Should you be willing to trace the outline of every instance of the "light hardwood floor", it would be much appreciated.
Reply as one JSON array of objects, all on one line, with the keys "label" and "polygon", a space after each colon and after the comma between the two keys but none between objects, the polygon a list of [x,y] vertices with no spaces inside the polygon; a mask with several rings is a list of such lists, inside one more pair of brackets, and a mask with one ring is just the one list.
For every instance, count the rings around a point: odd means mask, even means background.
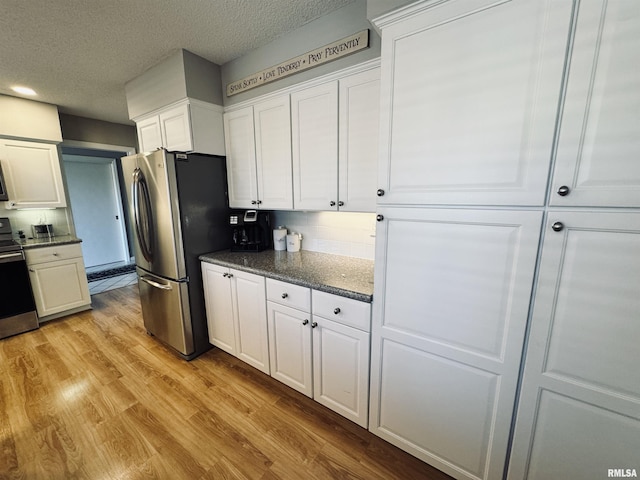
[{"label": "light hardwood floor", "polygon": [[442,480],[450,478],[325,408],[216,348],[190,362],[182,361],[144,333],[136,285],[92,296],[95,309],[44,324],[40,329],[0,341],[0,479],[198,479],[425,479]]}]

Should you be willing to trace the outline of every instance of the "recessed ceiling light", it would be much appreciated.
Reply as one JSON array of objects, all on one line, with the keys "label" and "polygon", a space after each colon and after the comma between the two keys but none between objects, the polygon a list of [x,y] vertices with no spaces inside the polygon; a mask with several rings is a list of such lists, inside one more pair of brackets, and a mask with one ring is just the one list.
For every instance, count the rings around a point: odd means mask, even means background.
[{"label": "recessed ceiling light", "polygon": [[17,93],[33,96],[37,93],[32,89],[28,87],[16,86],[15,87],[11,87],[11,89]]}]

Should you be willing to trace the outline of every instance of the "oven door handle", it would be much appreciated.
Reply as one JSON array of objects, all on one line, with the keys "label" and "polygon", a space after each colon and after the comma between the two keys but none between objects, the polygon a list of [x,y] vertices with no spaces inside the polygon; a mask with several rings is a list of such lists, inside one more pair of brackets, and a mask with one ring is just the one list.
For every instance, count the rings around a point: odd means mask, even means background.
[{"label": "oven door handle", "polygon": [[14,252],[16,253],[0,254],[0,263],[7,263],[11,262],[22,261],[23,260],[23,256],[22,252]]}]

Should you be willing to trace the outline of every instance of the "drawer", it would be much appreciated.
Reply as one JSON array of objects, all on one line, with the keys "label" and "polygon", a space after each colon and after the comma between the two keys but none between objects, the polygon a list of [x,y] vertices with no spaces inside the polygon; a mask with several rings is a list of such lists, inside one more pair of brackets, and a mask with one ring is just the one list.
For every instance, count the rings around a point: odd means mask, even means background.
[{"label": "drawer", "polygon": [[307,312],[310,312],[311,308],[311,292],[309,288],[280,281],[268,278],[267,279],[267,300]]},{"label": "drawer", "polygon": [[324,292],[313,290],[312,292],[313,316],[320,316],[333,321],[357,328],[366,332],[370,332],[371,305],[368,303]]},{"label": "drawer", "polygon": [[24,251],[26,260],[29,265],[74,258],[82,257],[82,252],[80,244],[71,244],[56,246],[25,249]]}]

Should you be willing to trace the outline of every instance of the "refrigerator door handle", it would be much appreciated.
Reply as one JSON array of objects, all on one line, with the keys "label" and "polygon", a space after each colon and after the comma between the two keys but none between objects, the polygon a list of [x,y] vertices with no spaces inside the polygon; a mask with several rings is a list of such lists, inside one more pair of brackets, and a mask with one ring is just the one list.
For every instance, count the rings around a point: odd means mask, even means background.
[{"label": "refrigerator door handle", "polygon": [[[132,196],[133,200],[134,220],[139,246],[144,257],[148,262],[152,262],[152,251],[150,247],[153,243],[153,228],[151,218],[152,211],[148,186],[145,178],[140,168],[136,168],[133,173]],[[143,212],[141,209],[140,199],[141,195],[143,203]],[[144,221],[144,225],[141,225],[141,220]]]},{"label": "refrigerator door handle", "polygon": [[145,276],[140,276],[139,279],[144,282],[156,288],[164,290],[172,290],[172,289],[171,285],[167,285],[161,284],[152,280]]}]

